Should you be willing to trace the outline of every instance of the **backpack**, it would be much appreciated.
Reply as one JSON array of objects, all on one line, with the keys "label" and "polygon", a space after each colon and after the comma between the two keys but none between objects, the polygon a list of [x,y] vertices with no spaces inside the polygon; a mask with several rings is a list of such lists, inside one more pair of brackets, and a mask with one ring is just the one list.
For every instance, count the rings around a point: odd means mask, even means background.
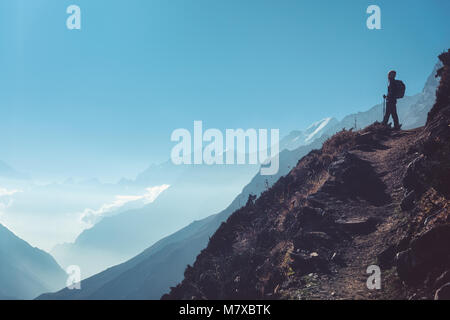
[{"label": "backpack", "polygon": [[400,99],[404,97],[406,88],[405,84],[400,80],[395,80],[396,82],[395,98],[398,99]]}]

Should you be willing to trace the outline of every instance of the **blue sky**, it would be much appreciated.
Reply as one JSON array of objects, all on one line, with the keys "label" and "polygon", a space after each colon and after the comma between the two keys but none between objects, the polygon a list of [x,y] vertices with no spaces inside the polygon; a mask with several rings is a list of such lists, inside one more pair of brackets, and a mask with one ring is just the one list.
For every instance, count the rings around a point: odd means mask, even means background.
[{"label": "blue sky", "polygon": [[[132,177],[150,164],[168,160],[173,145],[169,135],[177,128],[192,128],[194,120],[202,120],[206,128],[280,128],[282,135],[328,116],[340,118],[352,112],[363,111],[378,103],[385,89],[387,71],[394,68],[407,85],[407,95],[419,92],[437,60],[436,56],[450,45],[450,29],[447,15],[450,10],[449,0],[414,1],[406,0],[389,1],[215,0],[136,0],[118,1],[96,0],[1,0],[0,8],[0,158],[19,170],[43,179],[70,177],[97,177],[111,182],[123,176]],[[82,31],[71,31],[66,28],[66,8],[71,4],[80,5],[82,12]],[[382,14],[382,30],[371,31],[366,28],[366,8],[372,4],[380,5]]]}]

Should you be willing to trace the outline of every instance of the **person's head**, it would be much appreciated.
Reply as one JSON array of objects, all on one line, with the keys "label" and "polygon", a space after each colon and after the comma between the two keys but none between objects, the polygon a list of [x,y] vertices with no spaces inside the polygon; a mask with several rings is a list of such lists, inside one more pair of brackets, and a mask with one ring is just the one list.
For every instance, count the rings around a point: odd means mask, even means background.
[{"label": "person's head", "polygon": [[395,79],[396,75],[396,71],[392,70],[388,73],[388,80],[391,81]]}]

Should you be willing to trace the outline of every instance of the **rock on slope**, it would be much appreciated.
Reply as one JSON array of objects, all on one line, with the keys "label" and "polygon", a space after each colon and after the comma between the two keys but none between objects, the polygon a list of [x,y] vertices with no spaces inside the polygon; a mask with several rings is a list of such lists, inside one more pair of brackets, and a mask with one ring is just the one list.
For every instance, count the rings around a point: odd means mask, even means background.
[{"label": "rock on slope", "polygon": [[[250,196],[246,206],[233,213],[211,238],[207,247],[200,254],[194,264],[185,270],[185,279],[162,299],[263,299],[268,298],[293,299],[447,299],[450,284],[450,204],[450,51],[439,56],[444,66],[437,72],[441,77],[436,102],[430,113],[425,128],[397,132],[376,123],[359,132],[341,131],[326,142],[321,150],[313,151],[298,162],[295,168],[256,200]],[[369,290],[366,285],[368,265],[378,264],[382,271],[382,290]]]}]

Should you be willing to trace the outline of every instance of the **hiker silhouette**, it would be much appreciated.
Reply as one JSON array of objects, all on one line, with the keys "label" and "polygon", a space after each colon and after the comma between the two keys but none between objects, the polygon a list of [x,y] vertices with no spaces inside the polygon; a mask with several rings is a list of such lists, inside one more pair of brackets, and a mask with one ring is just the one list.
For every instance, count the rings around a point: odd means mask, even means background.
[{"label": "hiker silhouette", "polygon": [[403,82],[395,79],[396,75],[396,71],[393,70],[388,73],[388,78],[389,82],[388,91],[387,95],[382,95],[385,100],[385,104],[386,106],[383,120],[382,124],[387,125],[390,116],[392,116],[394,123],[394,129],[399,130],[401,127],[398,116],[397,111],[397,99],[404,98],[405,88],[406,88]]}]

